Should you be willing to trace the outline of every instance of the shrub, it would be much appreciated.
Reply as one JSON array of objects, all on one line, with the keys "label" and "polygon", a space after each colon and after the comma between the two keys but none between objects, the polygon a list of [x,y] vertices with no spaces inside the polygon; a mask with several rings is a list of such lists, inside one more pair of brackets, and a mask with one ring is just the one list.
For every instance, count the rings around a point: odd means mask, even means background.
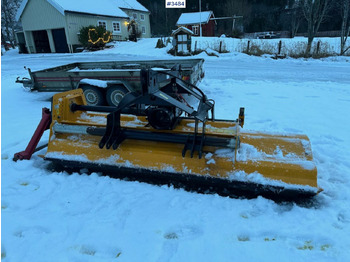
[{"label": "shrub", "polygon": [[78,39],[79,41],[84,47],[89,49],[102,48],[106,45],[105,44],[111,41],[111,32],[106,30],[104,27],[100,26],[93,26],[91,25],[87,27],[82,27],[79,32],[79,35]]},{"label": "shrub", "polygon": [[169,54],[175,56],[190,56],[193,54],[190,52],[185,52],[179,51],[181,52],[176,52],[175,47],[172,48],[166,52]]},{"label": "shrub", "polygon": [[156,48],[164,48],[166,46],[163,41],[162,39],[158,39],[156,46]]},{"label": "shrub", "polygon": [[129,39],[131,41],[137,42],[137,38],[140,38],[141,36],[141,32],[138,28],[138,26],[135,20],[131,20],[129,24],[128,23]]},{"label": "shrub", "polygon": [[251,44],[250,48],[246,53],[249,55],[261,56],[265,54],[266,53],[262,50],[261,49],[258,45],[254,44]]},{"label": "shrub", "polygon": [[227,37],[238,38],[243,38],[244,33],[240,30],[236,29],[234,30],[233,30],[231,34],[227,35]]},{"label": "shrub", "polygon": [[169,54],[175,56],[175,48],[174,47],[170,49],[166,52]]}]

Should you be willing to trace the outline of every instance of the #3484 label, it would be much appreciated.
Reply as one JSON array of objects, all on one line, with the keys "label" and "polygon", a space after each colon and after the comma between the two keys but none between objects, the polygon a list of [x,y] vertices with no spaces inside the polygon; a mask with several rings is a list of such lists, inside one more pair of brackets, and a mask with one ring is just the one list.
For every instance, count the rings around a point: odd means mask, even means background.
[{"label": "#3484 label", "polygon": [[168,8],[186,8],[186,0],[180,0],[176,1],[172,0],[166,0],[165,3],[165,7]]}]

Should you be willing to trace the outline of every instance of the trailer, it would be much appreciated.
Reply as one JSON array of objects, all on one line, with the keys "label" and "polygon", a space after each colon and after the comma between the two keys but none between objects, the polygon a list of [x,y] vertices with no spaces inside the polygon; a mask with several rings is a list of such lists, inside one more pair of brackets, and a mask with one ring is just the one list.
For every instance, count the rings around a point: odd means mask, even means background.
[{"label": "trailer", "polygon": [[79,88],[83,89],[88,105],[101,106],[106,105],[113,106],[117,106],[126,93],[136,91],[141,91],[141,82],[140,73],[142,69],[151,69],[157,71],[163,71],[171,74],[191,84],[196,85],[204,76],[204,71],[203,67],[204,59],[175,59],[171,60],[163,60],[121,61],[87,62],[77,62],[37,71],[32,71],[28,67],[29,78],[23,78],[17,77],[16,83],[22,83],[24,87],[41,92],[59,92],[71,90]]}]

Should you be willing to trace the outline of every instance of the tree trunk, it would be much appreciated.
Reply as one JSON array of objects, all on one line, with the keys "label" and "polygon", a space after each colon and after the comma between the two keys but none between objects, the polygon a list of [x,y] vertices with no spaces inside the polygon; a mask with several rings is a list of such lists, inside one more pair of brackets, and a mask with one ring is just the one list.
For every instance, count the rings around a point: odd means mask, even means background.
[{"label": "tree trunk", "polygon": [[308,21],[308,39],[307,46],[305,51],[305,55],[306,57],[310,57],[311,56],[311,52],[312,44],[315,34],[315,30],[313,21],[311,17],[310,18]]},{"label": "tree trunk", "polygon": [[329,10],[331,0],[302,0],[301,3],[301,7],[308,24],[308,41],[307,46],[305,51],[305,55],[309,57],[311,54],[311,50],[312,42],[317,33],[321,23],[322,23],[326,14]]},{"label": "tree trunk", "polygon": [[308,37],[307,47],[306,48],[305,55],[306,57],[310,57],[312,44],[314,37]]},{"label": "tree trunk", "polygon": [[341,35],[341,48],[340,55],[344,55],[350,48],[350,46],[346,48],[346,44],[350,31],[350,23],[349,19],[350,11],[350,0],[343,0],[340,7],[341,8],[340,10],[342,14],[342,18]]},{"label": "tree trunk", "polygon": [[291,36],[293,39],[296,35],[299,29],[300,24],[301,20],[301,12],[300,8],[295,8],[292,10],[291,19]]}]

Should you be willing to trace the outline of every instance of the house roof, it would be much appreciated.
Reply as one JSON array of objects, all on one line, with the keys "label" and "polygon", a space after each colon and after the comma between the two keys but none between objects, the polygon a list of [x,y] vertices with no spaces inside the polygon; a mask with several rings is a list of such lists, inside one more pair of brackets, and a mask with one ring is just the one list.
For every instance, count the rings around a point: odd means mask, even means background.
[{"label": "house roof", "polygon": [[[63,15],[65,15],[64,12],[75,12],[91,14],[96,15],[101,15],[117,17],[123,17],[128,18],[129,16],[123,11],[120,9],[131,9],[133,10],[149,12],[149,11],[135,0],[80,0],[45,0],[49,3],[59,11]],[[23,0],[23,1],[16,15],[16,19],[19,20],[29,0]]]},{"label": "house roof", "polygon": [[179,27],[178,29],[172,31],[172,35],[174,35],[179,32],[182,31],[187,32],[187,33],[192,35],[194,34],[193,31],[185,27],[181,27],[183,26]]},{"label": "house roof", "polygon": [[133,0],[116,0],[117,4],[118,7],[122,9],[128,9],[140,11],[148,12],[150,11],[138,2],[139,1]]},{"label": "house roof", "polygon": [[182,13],[177,22],[176,25],[180,26],[181,25],[186,25],[204,23],[208,23],[210,18],[213,14],[213,12],[211,11],[205,11],[203,12],[198,12],[186,13]]}]

